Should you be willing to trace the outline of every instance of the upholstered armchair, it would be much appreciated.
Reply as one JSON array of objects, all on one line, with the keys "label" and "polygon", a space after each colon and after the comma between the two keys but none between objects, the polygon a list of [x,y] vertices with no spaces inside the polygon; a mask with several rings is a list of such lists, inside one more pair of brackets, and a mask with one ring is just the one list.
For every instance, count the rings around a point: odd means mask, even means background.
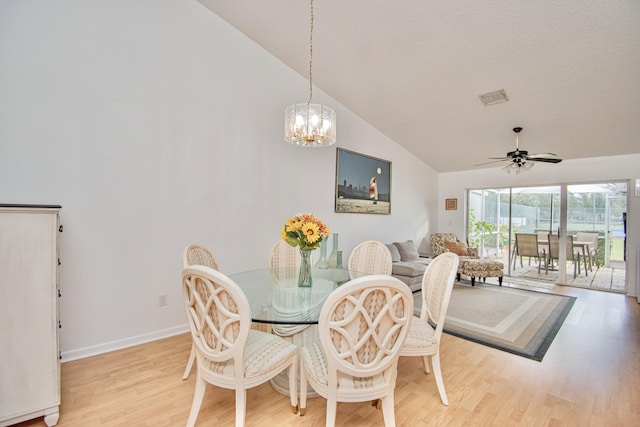
[{"label": "upholstered armchair", "polygon": [[431,235],[431,239],[433,258],[443,253],[449,252],[453,252],[460,256],[460,261],[467,259],[478,259],[479,257],[477,248],[468,247],[465,243],[458,239],[454,233],[435,233]]}]

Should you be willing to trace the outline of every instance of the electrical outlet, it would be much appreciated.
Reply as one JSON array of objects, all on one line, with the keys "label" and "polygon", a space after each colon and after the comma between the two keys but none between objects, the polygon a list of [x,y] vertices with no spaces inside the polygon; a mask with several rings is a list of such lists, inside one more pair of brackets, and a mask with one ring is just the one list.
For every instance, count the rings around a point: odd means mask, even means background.
[{"label": "electrical outlet", "polygon": [[165,294],[160,294],[159,297],[159,306],[166,306],[167,304],[167,295]]}]

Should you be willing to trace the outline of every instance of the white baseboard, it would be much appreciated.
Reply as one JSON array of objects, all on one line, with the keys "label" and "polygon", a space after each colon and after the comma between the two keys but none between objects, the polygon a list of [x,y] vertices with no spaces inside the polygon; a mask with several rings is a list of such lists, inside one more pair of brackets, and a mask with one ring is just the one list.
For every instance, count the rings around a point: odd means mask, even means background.
[{"label": "white baseboard", "polygon": [[120,340],[105,343],[83,348],[67,351],[61,353],[61,362],[63,363],[97,355],[117,350],[134,346],[184,333],[189,332],[189,328],[188,324],[157,331]]}]

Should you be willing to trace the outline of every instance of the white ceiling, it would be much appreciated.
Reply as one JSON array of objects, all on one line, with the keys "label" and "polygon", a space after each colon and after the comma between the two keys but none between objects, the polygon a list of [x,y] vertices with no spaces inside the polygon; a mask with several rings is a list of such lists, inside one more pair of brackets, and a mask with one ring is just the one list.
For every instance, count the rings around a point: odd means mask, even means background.
[{"label": "white ceiling", "polygon": [[[439,172],[473,169],[491,157],[500,157],[516,148],[513,127],[521,126],[520,147],[532,153],[552,152],[564,159],[571,159],[640,153],[640,0],[462,0],[440,1],[412,0],[394,1],[336,0],[315,0],[313,79],[314,84]],[[309,71],[309,0],[198,0],[204,5],[305,77]],[[506,91],[510,102],[485,107],[478,95],[501,89]],[[301,88],[301,99],[292,102],[305,102],[308,88]],[[338,142],[340,146],[340,120],[338,116]],[[494,164],[479,167],[499,167]]]}]

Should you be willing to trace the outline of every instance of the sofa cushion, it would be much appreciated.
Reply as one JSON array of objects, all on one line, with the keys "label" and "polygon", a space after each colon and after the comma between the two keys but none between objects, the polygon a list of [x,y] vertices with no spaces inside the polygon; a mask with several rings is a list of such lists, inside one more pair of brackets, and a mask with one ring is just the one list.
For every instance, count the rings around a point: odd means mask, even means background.
[{"label": "sofa cushion", "polygon": [[392,262],[396,262],[401,261],[401,256],[399,252],[397,247],[392,243],[390,244],[385,244],[385,245],[389,250],[391,254],[391,256]]},{"label": "sofa cushion", "polygon": [[469,256],[469,254],[467,246],[464,242],[456,242],[445,240],[445,246],[447,250],[456,254],[460,256]]},{"label": "sofa cushion", "polygon": [[427,267],[427,264],[419,262],[406,262],[401,261],[397,262],[394,262],[392,266],[392,274],[395,275],[409,276],[410,277],[423,275]]},{"label": "sofa cushion", "polygon": [[414,261],[420,258],[416,248],[412,240],[408,240],[405,242],[394,242],[394,244],[397,248],[399,253],[400,253],[401,261]]}]

